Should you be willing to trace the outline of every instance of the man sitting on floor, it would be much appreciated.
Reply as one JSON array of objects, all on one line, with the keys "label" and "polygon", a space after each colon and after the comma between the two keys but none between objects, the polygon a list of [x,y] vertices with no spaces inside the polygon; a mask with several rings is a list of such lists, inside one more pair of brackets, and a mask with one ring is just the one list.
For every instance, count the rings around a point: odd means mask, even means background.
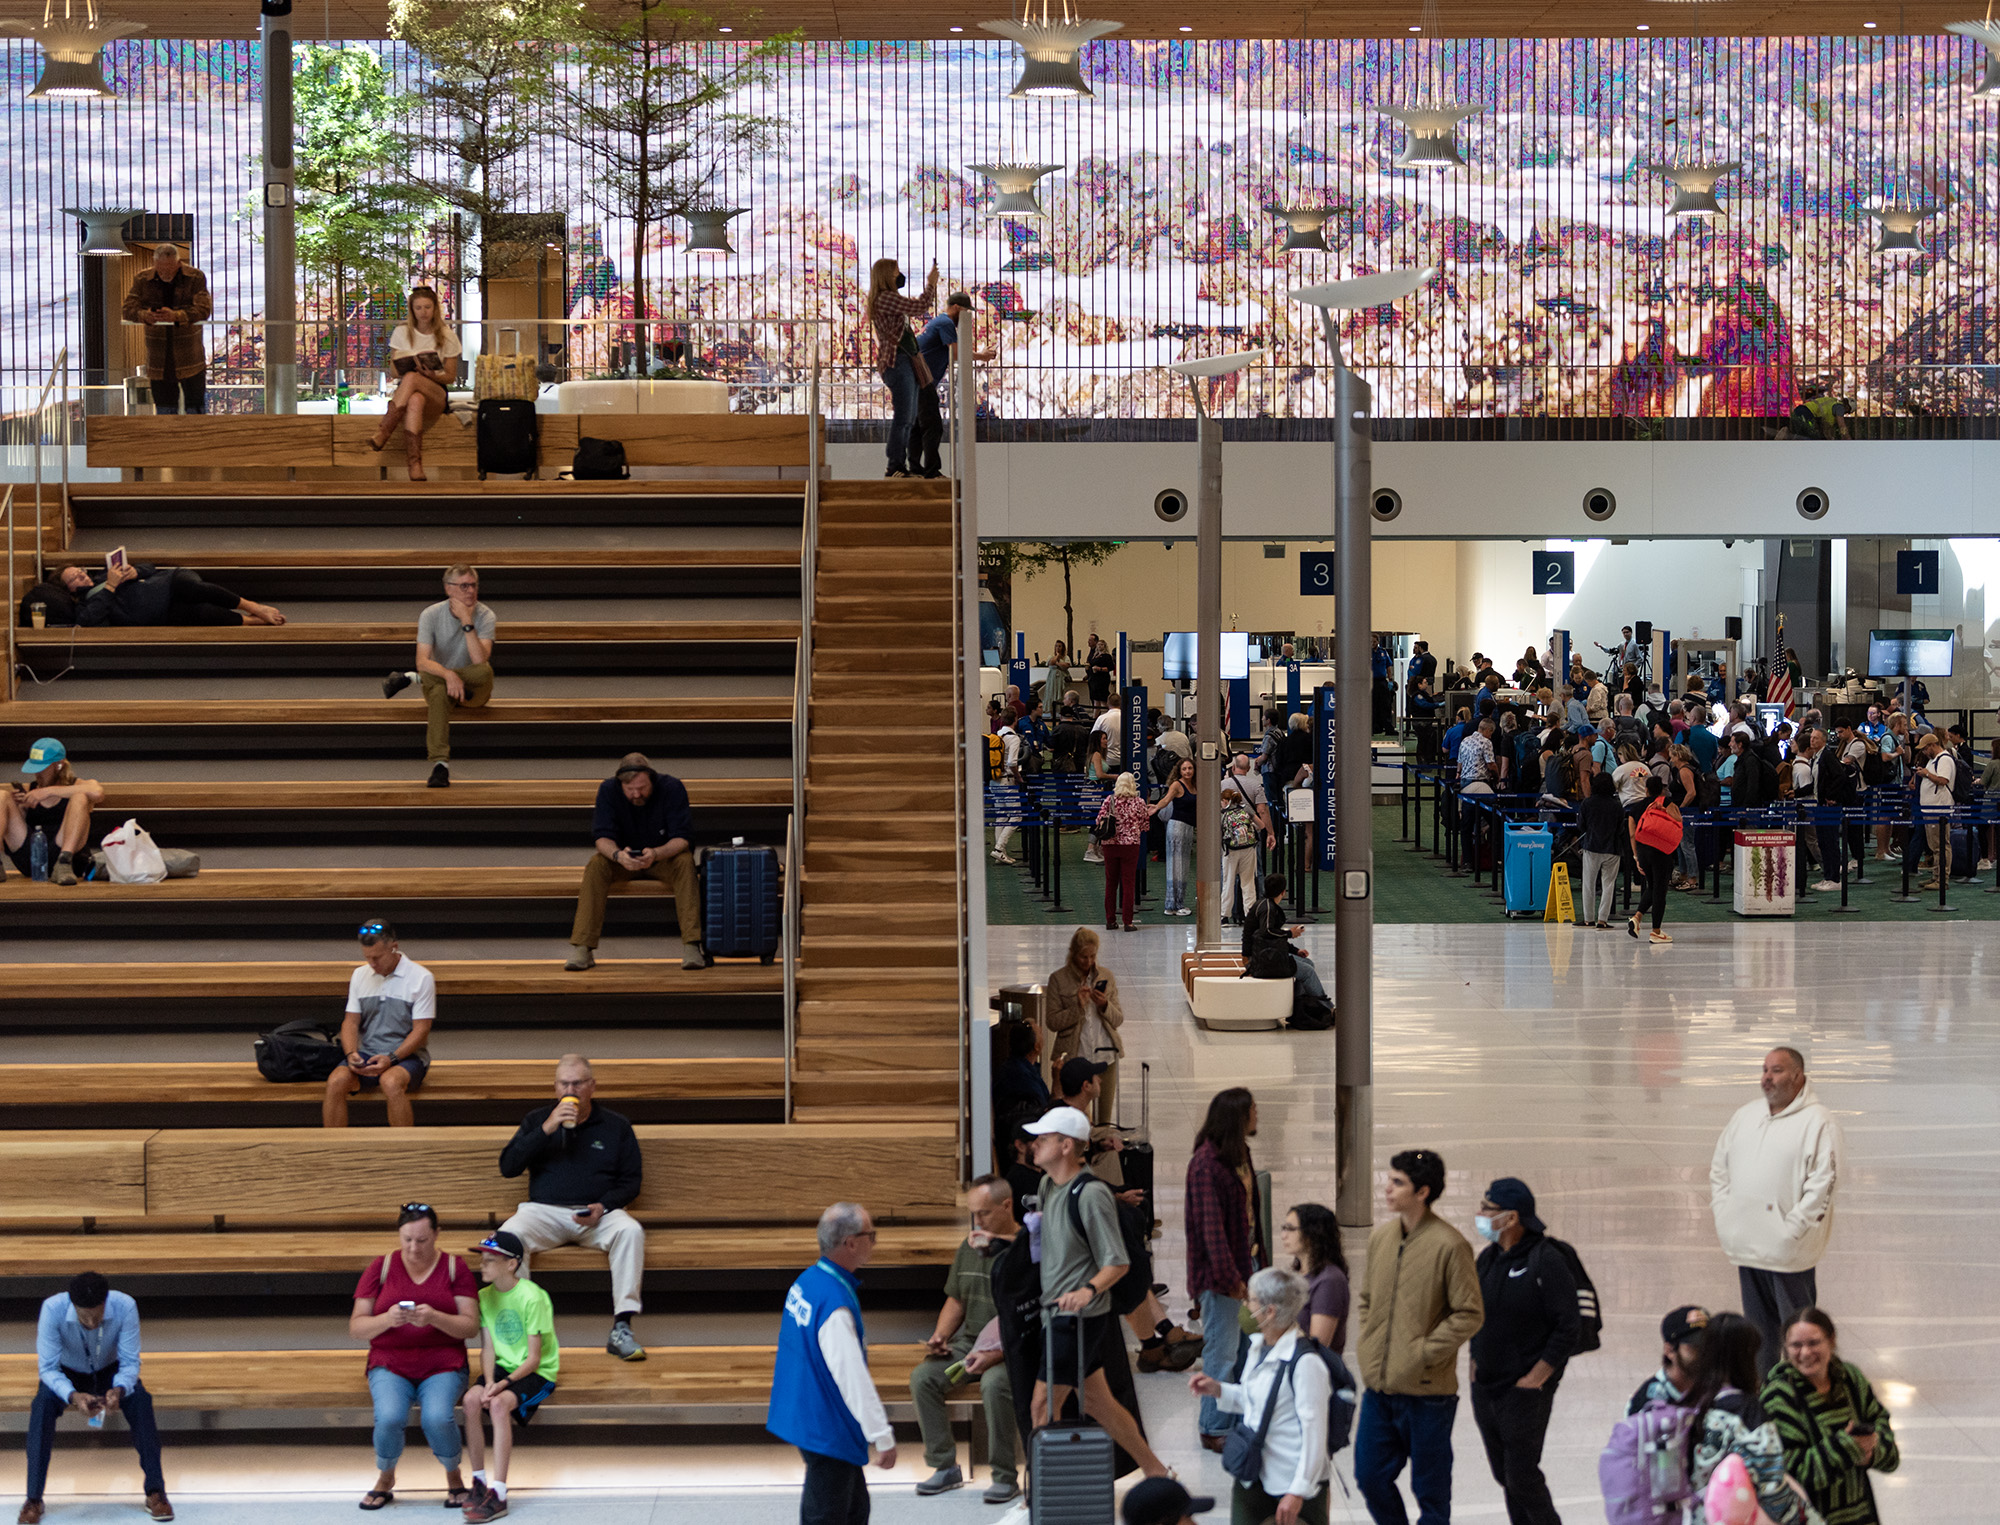
[{"label": "man sitting on floor", "polygon": [[95,580],[90,570],[74,564],[61,567],[53,579],[30,590],[23,604],[42,603],[46,625],[96,627],[283,625],[286,619],[277,608],[240,597],[188,568],[157,567],[148,563],[122,562],[108,570],[102,580]]},{"label": "man sitting on floor", "polygon": [[643,876],[671,886],[684,949],[683,968],[700,969],[712,963],[703,946],[702,909],[691,841],[693,830],[691,807],[685,786],[677,779],[656,771],[644,755],[636,752],[623,757],[614,776],[598,786],[591,827],[596,849],[584,871],[572,936],[572,953],[564,968],[573,971],[590,970],[602,934],[607,895],[611,887]]}]

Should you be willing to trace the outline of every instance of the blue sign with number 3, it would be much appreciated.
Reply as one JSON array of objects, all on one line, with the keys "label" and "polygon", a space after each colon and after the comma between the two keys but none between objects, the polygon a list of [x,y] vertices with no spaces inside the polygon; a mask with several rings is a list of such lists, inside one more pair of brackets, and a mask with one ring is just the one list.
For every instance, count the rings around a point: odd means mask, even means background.
[{"label": "blue sign with number 3", "polygon": [[1533,570],[1533,593],[1540,595],[1572,595],[1575,591],[1575,552],[1565,551],[1535,551],[1531,553]]},{"label": "blue sign with number 3", "polygon": [[1335,592],[1335,552],[1301,552],[1299,558],[1301,596],[1333,596]]}]

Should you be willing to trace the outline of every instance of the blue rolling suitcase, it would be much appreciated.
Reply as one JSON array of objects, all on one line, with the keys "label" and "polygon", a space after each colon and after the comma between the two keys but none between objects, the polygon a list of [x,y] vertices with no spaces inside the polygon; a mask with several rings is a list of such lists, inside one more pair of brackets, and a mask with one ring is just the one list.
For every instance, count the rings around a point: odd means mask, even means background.
[{"label": "blue rolling suitcase", "polygon": [[711,849],[706,853],[702,919],[705,949],[713,957],[736,958],[756,957],[770,965],[779,949],[781,931],[780,868],[777,852],[767,847],[744,847],[739,837],[731,847]]},{"label": "blue rolling suitcase", "polygon": [[1504,830],[1503,884],[1506,916],[1511,917],[1541,914],[1545,907],[1551,870],[1553,843],[1549,827],[1538,823],[1507,823]]}]

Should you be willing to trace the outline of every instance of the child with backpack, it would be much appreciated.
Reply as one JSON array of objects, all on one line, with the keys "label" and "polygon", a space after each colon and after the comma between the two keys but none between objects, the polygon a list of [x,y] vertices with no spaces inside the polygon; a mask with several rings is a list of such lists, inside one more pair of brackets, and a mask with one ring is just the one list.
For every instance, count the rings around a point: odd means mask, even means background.
[{"label": "child with backpack", "polygon": [[[506,1477],[516,1428],[525,1428],[540,1406],[554,1392],[561,1360],[549,1294],[520,1274],[525,1256],[520,1237],[504,1229],[491,1233],[469,1252],[480,1256],[483,1287],[479,1295],[482,1343],[480,1380],[469,1387],[463,1399],[467,1450],[472,1470],[472,1498],[462,1509],[465,1520],[481,1525],[508,1514]],[[481,1414],[491,1418],[493,1458],[490,1476],[486,1466]]]}]

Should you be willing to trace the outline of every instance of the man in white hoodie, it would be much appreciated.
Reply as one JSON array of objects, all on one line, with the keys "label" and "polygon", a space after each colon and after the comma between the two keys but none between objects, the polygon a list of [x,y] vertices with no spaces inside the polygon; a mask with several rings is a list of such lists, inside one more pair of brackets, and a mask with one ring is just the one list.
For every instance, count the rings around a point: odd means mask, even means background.
[{"label": "man in white hoodie", "polygon": [[1711,1164],[1711,1206],[1721,1247],[1738,1269],[1745,1314],[1764,1336],[1758,1366],[1765,1372],[1779,1359],[1782,1328],[1796,1310],[1817,1303],[1816,1266],[1831,1235],[1841,1142],[1837,1124],[1808,1083],[1803,1055],[1795,1048],[1778,1047],[1764,1057],[1761,1081],[1763,1099],[1738,1109],[1718,1140]]}]

